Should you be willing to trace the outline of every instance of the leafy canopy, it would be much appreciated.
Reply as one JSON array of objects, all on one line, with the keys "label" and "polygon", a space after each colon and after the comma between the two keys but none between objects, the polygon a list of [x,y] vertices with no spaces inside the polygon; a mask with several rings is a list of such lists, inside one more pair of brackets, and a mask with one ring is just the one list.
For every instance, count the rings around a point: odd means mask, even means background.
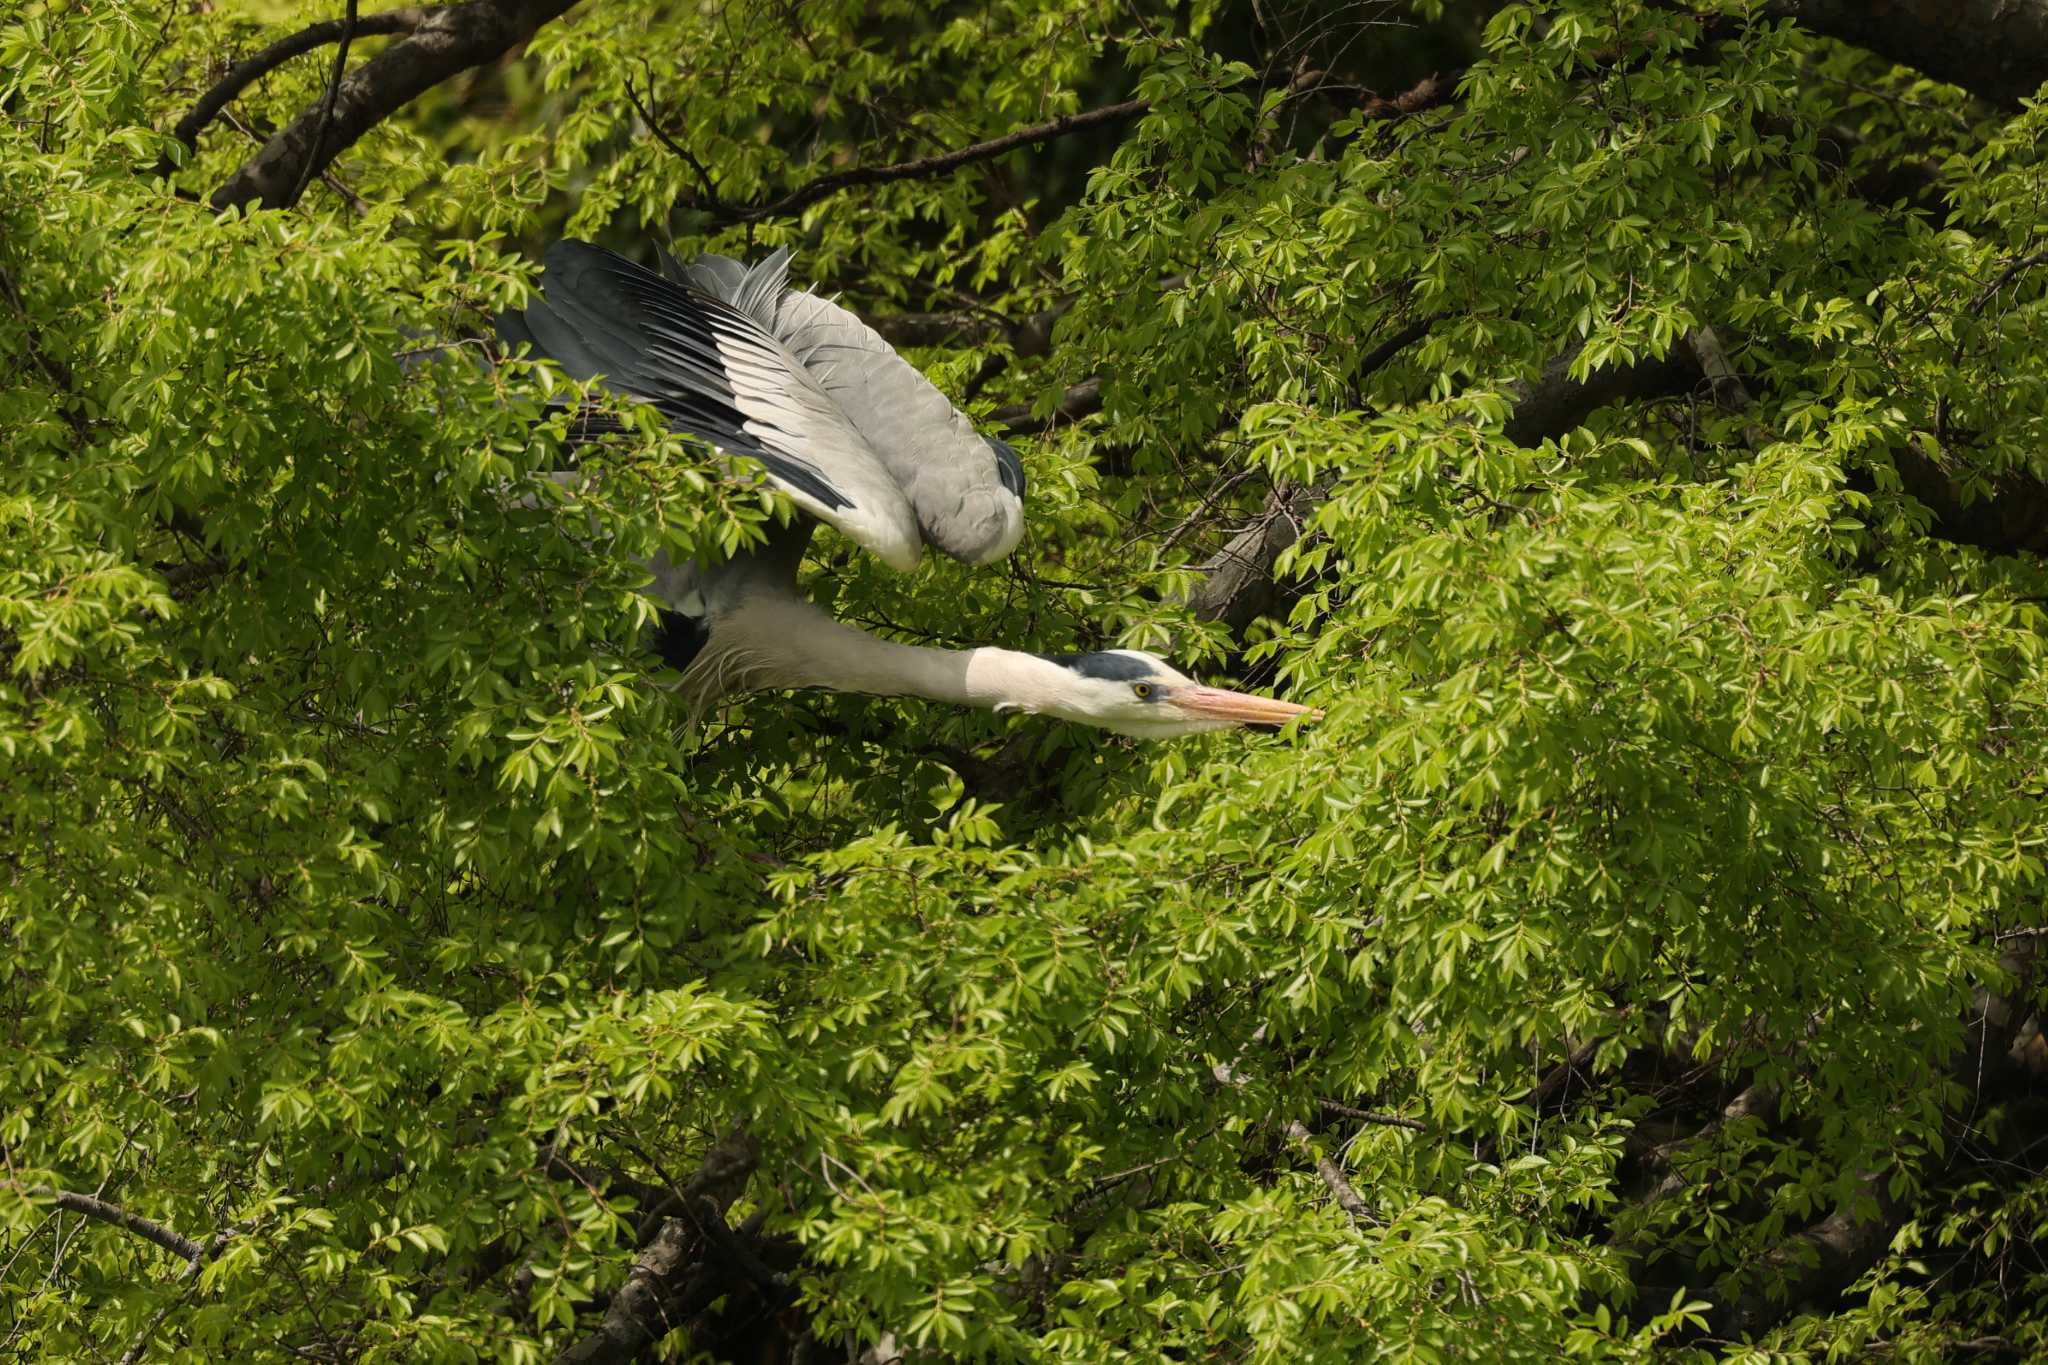
[{"label": "leafy canopy", "polygon": [[[1986,1087],[1985,1000],[2013,1001],[2041,910],[2044,592],[2040,561],[1959,545],[1942,512],[2048,477],[2048,317],[2029,257],[2044,232],[2043,108],[2007,115],[1729,0],[1368,8],[1323,31],[1312,12],[1069,1],[591,4],[375,126],[293,210],[216,213],[202,202],[265,134],[321,100],[329,62],[303,56],[252,85],[190,152],[167,133],[225,62],[328,14],[321,8],[31,0],[0,19],[0,845],[1,1334],[25,1357],[539,1361],[584,1338],[620,1298],[652,1204],[736,1130],[759,1152],[730,1216],[787,1286],[669,1348],[726,1354],[771,1329],[838,1355],[886,1338],[915,1359],[1165,1359],[1940,1358],[1966,1340],[2048,1350],[2038,1094]],[[804,276],[869,315],[951,314],[953,343],[915,356],[980,413],[1099,378],[1102,413],[1027,442],[1032,533],[1011,567],[895,575],[821,537],[806,584],[841,617],[906,640],[1164,649],[1326,708],[1302,734],[1139,747],[1043,721],[844,696],[755,697],[693,728],[648,647],[645,556],[729,553],[789,509],[641,414],[565,492],[558,374],[494,356],[488,319],[527,296],[542,244],[558,235],[752,255],[787,244]],[[1281,502],[1310,523],[1281,566],[1294,599],[1239,639],[1186,604],[1220,545]],[[732,213],[834,172],[926,156],[1129,97],[1143,112],[954,171],[853,188],[785,216]],[[1516,426],[1544,388],[1678,363],[1711,341],[1735,366],[1532,434]],[[1409,82],[1464,45],[1442,98],[1397,115],[1293,77]],[[1878,1237],[1843,1283],[1815,1291],[1799,1234],[1834,1215]],[[53,1208],[55,1189],[97,1194],[206,1247],[197,1268],[127,1230]],[[1910,163],[1929,187],[1901,203],[1868,183]],[[1741,1090],[1770,1096],[1765,1117],[1718,1117]],[[1049,350],[1010,324],[1057,310]]]}]

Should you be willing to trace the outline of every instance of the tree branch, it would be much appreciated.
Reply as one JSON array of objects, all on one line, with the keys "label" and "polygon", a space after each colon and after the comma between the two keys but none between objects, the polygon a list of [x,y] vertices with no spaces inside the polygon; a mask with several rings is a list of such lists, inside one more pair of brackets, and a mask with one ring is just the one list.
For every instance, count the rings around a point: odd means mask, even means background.
[{"label": "tree branch", "polygon": [[[1775,1325],[1799,1304],[1841,1293],[1882,1257],[1907,1214],[1907,1204],[1892,1192],[1892,1175],[1911,1168],[1901,1165],[1863,1175],[1847,1203],[1763,1255],[1762,1272],[1740,1296],[1722,1306],[1711,1319],[1718,1332],[1757,1334]],[[1979,990],[1974,1015],[1965,1020],[1965,1045],[1950,1062],[1949,1078],[1974,1095],[1981,1094],[1988,1061],[2007,1056],[2024,1023],[2033,1015],[2030,1002],[2039,945],[2031,939],[2006,949],[2001,964],[2015,976],[2015,986],[2006,998],[1993,996],[1988,987]]]},{"label": "tree branch", "polygon": [[211,201],[216,210],[255,203],[267,208],[285,208],[295,201],[294,189],[304,177],[318,174],[382,120],[430,88],[463,71],[496,60],[538,28],[569,10],[576,0],[473,0],[469,3],[426,11],[410,35],[348,73],[335,89],[330,119],[326,102],[305,111],[274,136],[215,192]]},{"label": "tree branch", "polygon": [[[716,184],[703,162],[690,150],[673,139],[663,129],[658,119],[651,109],[642,105],[629,79],[623,82],[623,90],[628,101],[647,126],[651,134],[668,150],[686,163],[696,175],[707,200],[716,198]],[[653,81],[650,69],[648,104],[653,103]]]},{"label": "tree branch", "polygon": [[1038,144],[1136,116],[1150,110],[1150,100],[1134,99],[1077,114],[1063,116],[946,153],[875,167],[857,167],[827,174],[776,199],[744,205],[710,198],[683,201],[684,205],[738,223],[794,214],[845,189],[942,175],[966,165],[989,160],[1021,147]]},{"label": "tree branch", "polygon": [[[1274,578],[1274,568],[1282,554],[1299,539],[1303,527],[1326,495],[1327,488],[1285,484],[1270,492],[1258,519],[1236,534],[1203,565],[1204,581],[1189,595],[1189,606],[1199,618],[1223,623],[1239,637],[1255,618],[1277,615],[1293,601],[1294,591]],[[1439,319],[1428,317],[1409,322],[1369,352],[1359,365],[1355,378],[1361,383],[1429,333]]]},{"label": "tree branch", "polygon": [[1346,1213],[1359,1220],[1378,1226],[1382,1225],[1369,1204],[1358,1194],[1339,1165],[1330,1156],[1315,1153],[1311,1134],[1299,1120],[1288,1123],[1285,1132],[1287,1137],[1313,1157],[1316,1170],[1337,1203]]},{"label": "tree branch", "polygon": [[0,267],[0,298],[4,298],[22,329],[24,346],[30,358],[59,393],[58,407],[81,442],[91,439],[88,420],[82,408],[74,375],[65,363],[44,349],[34,321],[12,276]]},{"label": "tree branch", "polygon": [[1003,423],[1012,434],[1031,435],[1041,434],[1058,426],[1071,424],[1102,410],[1101,377],[1090,377],[1066,389],[1052,411],[1043,418],[1034,416],[1032,404],[1012,404],[997,409],[990,414],[991,420]]},{"label": "tree branch", "polygon": [[27,1192],[31,1198],[49,1198],[56,1207],[122,1228],[193,1264],[202,1263],[206,1257],[206,1247],[154,1221],[93,1196],[47,1186],[30,1187]]},{"label": "tree branch", "polygon": [[[173,136],[190,148],[196,145],[199,135],[231,101],[250,85],[294,57],[344,39],[351,26],[347,18],[317,23],[269,46],[232,67],[173,129]],[[352,23],[354,36],[411,34],[439,11],[433,9],[406,7],[357,16]]]},{"label": "tree branch", "polygon": [[1238,636],[1258,617],[1278,615],[1295,595],[1273,575],[1280,555],[1297,541],[1307,520],[1325,496],[1326,489],[1286,483],[1270,492],[1257,519],[1240,531],[1203,565],[1204,578],[1187,599],[1192,612],[1201,619],[1220,622]]},{"label": "tree branch", "polygon": [[322,103],[319,121],[315,126],[310,148],[287,201],[296,203],[313,177],[321,148],[326,141],[348,53],[353,41],[359,16],[357,0],[347,0],[343,28]]},{"label": "tree branch", "polygon": [[[846,189],[942,175],[974,163],[989,160],[1022,147],[1043,143],[1141,115],[1153,108],[1150,99],[1132,99],[1076,114],[1066,115],[948,152],[877,167],[857,167],[830,173],[774,199],[744,205],[708,197],[682,201],[683,205],[739,224],[793,214]],[[1450,100],[1455,91],[1455,80],[1435,74],[1391,101],[1368,94],[1357,101],[1357,110],[1368,119],[1396,119]],[[1300,94],[1317,87],[1325,73],[1310,71],[1289,85],[1289,94]],[[657,132],[663,143],[692,162],[696,161]]]},{"label": "tree branch", "polygon": [[1584,343],[1575,343],[1546,363],[1538,380],[1521,388],[1520,397],[1501,434],[1517,446],[1534,447],[1574,430],[1598,409],[1620,402],[1687,393],[1700,381],[1701,371],[1690,349],[1676,346],[1663,359],[1644,359],[1632,365],[1600,369],[1579,380],[1568,373]]},{"label": "tree branch", "polygon": [[1402,1116],[1361,1109],[1326,1099],[1318,1099],[1318,1105],[1325,1112],[1368,1124],[1397,1127],[1419,1132],[1429,1132],[1429,1126],[1422,1121]]},{"label": "tree branch", "polygon": [[[1052,326],[1073,306],[1074,299],[1067,296],[1041,312],[1013,321],[992,312],[921,312],[861,315],[863,322],[896,347],[941,347],[982,345],[1003,337],[1020,358],[1038,357],[1050,352]],[[1027,404],[1008,409],[1021,419],[1030,416]]]},{"label": "tree branch", "polygon": [[[664,1219],[651,1243],[636,1257],[628,1279],[611,1300],[597,1329],[562,1352],[556,1365],[596,1365],[634,1360],[649,1346],[709,1307],[733,1278],[727,1267],[710,1262],[707,1252],[722,1251],[734,1235],[724,1222],[727,1210],[743,1190],[759,1159],[758,1147],[743,1130],[735,1129],[711,1149],[698,1169],[685,1184],[683,1206],[689,1217]],[[735,1267],[744,1279],[762,1272],[758,1259],[748,1257]],[[723,1239],[709,1228],[715,1221]]]}]

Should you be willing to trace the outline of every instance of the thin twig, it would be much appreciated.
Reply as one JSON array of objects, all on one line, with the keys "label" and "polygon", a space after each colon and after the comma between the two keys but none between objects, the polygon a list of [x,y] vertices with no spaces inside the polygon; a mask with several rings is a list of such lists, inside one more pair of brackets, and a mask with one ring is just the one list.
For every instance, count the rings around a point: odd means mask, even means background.
[{"label": "thin twig", "polygon": [[654,93],[651,69],[643,62],[643,69],[647,71],[649,89],[647,106],[643,106],[635,93],[630,79],[622,82],[626,98],[648,127],[653,136],[665,147],[688,164],[698,178],[707,201],[715,200],[717,196],[716,185],[702,161],[691,151],[668,135],[651,109]]},{"label": "thin twig", "polygon": [[741,223],[794,214],[845,189],[935,176],[1015,150],[1137,116],[1151,109],[1150,100],[1134,99],[1077,114],[1063,116],[950,152],[877,167],[856,167],[826,175],[776,199],[752,204],[734,204],[710,198],[698,201],[685,201],[687,205]]},{"label": "thin twig", "polygon": [[1974,297],[1967,311],[1974,313],[1981,309],[2022,273],[2036,266],[2048,262],[2048,248],[2012,259],[1995,279]]},{"label": "thin twig", "polygon": [[355,17],[351,6],[351,17],[317,23],[269,46],[232,67],[173,129],[173,136],[188,147],[196,146],[198,136],[241,91],[290,59],[333,42],[344,41],[352,29],[356,36],[412,34],[435,12],[431,9],[406,7]]},{"label": "thin twig", "polygon": [[297,179],[287,202],[296,203],[318,169],[322,167],[321,152],[331,124],[349,50],[354,37],[358,20],[358,0],[347,0],[343,26],[319,118]]},{"label": "thin twig", "polygon": [[1319,1099],[1318,1103],[1320,1108],[1329,1113],[1366,1123],[1401,1128],[1419,1132],[1429,1132],[1429,1126],[1422,1121],[1402,1116],[1360,1109],[1327,1099]]}]

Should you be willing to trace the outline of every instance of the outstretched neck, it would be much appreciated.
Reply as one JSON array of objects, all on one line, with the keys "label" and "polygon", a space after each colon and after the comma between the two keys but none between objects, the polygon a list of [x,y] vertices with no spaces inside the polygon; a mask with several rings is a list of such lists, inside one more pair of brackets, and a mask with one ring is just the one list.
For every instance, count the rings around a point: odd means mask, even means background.
[{"label": "outstretched neck", "polygon": [[817,688],[884,696],[913,696],[946,703],[992,709],[1058,712],[1069,682],[1066,669],[1036,655],[992,647],[957,650],[920,647],[887,641],[842,623],[801,599],[753,599],[737,617],[718,623],[712,636],[743,619],[745,657],[736,679],[744,689]]}]

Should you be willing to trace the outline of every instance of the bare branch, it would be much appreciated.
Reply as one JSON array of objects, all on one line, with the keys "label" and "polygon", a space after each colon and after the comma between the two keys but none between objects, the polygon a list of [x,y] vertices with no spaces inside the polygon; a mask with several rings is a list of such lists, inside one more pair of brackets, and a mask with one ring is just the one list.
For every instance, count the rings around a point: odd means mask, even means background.
[{"label": "bare branch", "polygon": [[342,33],[326,88],[319,120],[303,165],[287,202],[295,202],[300,198],[315,172],[321,148],[326,141],[349,49],[354,38],[358,16],[358,0],[347,0]]},{"label": "bare branch", "polygon": [[[687,1218],[665,1218],[649,1245],[636,1257],[627,1280],[612,1299],[597,1330],[573,1344],[557,1358],[557,1365],[593,1365],[634,1360],[650,1345],[699,1314],[730,1286],[729,1267],[711,1262],[707,1252],[725,1252],[735,1234],[724,1223],[727,1209],[743,1190],[760,1157],[758,1147],[743,1130],[735,1129],[713,1147],[682,1190]],[[751,1255],[736,1266],[743,1281],[765,1271]]]},{"label": "bare branch", "polygon": [[1064,116],[946,153],[875,167],[857,167],[827,174],[776,199],[752,204],[735,204],[710,198],[686,202],[686,206],[711,213],[733,222],[747,222],[794,214],[846,189],[942,175],[966,165],[989,160],[1022,147],[1034,145],[1134,117],[1150,109],[1150,100],[1134,99],[1077,114]]},{"label": "bare branch", "polygon": [[1645,359],[1634,364],[1597,370],[1581,379],[1571,377],[1570,370],[1584,343],[1575,343],[1550,360],[1535,383],[1521,386],[1520,397],[1501,434],[1518,446],[1534,447],[1576,429],[1594,412],[1615,403],[1637,399],[1672,396],[1690,391],[1701,375],[1692,354],[1676,347],[1663,359]]},{"label": "bare branch", "polygon": [[[1027,358],[1042,356],[1050,351],[1052,327],[1073,305],[1075,299],[1066,296],[1044,310],[1014,321],[992,311],[916,312],[890,314],[861,314],[862,321],[895,347],[941,347],[982,345],[1005,338],[1017,356]],[[1019,419],[1028,417],[1028,408],[1020,405],[1013,410]]]},{"label": "bare branch", "polygon": [[1237,636],[1257,618],[1279,614],[1294,595],[1273,576],[1280,555],[1299,539],[1304,527],[1325,494],[1323,489],[1288,483],[1271,491],[1258,518],[1237,533],[1203,565],[1204,579],[1189,596],[1189,606],[1200,619],[1222,622]]},{"label": "bare branch", "polygon": [[1324,1099],[1318,1101],[1319,1107],[1328,1113],[1370,1124],[1396,1127],[1419,1132],[1429,1132],[1429,1126],[1422,1121],[1402,1116],[1360,1109],[1330,1100]]},{"label": "bare branch", "polygon": [[203,1246],[154,1221],[93,1196],[46,1186],[29,1187],[26,1193],[33,1198],[48,1198],[57,1207],[122,1228],[191,1263],[202,1263],[207,1251]]},{"label": "bare branch", "polygon": [[[1136,117],[1151,110],[1151,100],[1131,99],[1085,112],[1063,116],[948,152],[877,167],[857,167],[827,174],[775,199],[747,204],[730,203],[711,197],[685,202],[685,206],[739,223],[795,214],[824,199],[851,188],[934,177],[1017,150]],[[1448,101],[1455,93],[1455,79],[1433,75],[1391,101],[1367,94],[1356,102],[1359,112],[1368,119],[1395,119]],[[1316,88],[1324,78],[1324,72],[1305,72],[1288,86],[1290,97]]]},{"label": "bare branch", "polygon": [[1062,425],[1069,425],[1099,411],[1102,406],[1101,378],[1092,377],[1067,388],[1050,414],[1042,418],[1035,416],[1031,404],[1015,404],[999,408],[990,415],[992,420],[1003,423],[1013,434],[1036,435]]},{"label": "bare branch", "polygon": [[[1224,623],[1238,636],[1258,617],[1277,615],[1293,600],[1294,593],[1275,579],[1273,571],[1281,555],[1299,539],[1305,525],[1325,496],[1326,488],[1286,484],[1271,491],[1258,519],[1235,534],[1204,566],[1204,581],[1189,595],[1189,604],[1199,618]],[[1427,335],[1438,319],[1431,317],[1409,322],[1366,355],[1356,373],[1360,382],[1395,359],[1399,353]]]},{"label": "bare branch", "polygon": [[274,136],[211,197],[217,210],[254,203],[269,208],[289,207],[303,178],[319,173],[383,119],[430,88],[463,71],[496,60],[538,28],[569,10],[576,0],[475,0],[427,11],[411,34],[346,75],[335,90],[330,117],[326,102],[302,113]]},{"label": "bare branch", "polygon": [[319,22],[271,45],[232,67],[173,129],[173,136],[190,148],[196,145],[199,134],[248,86],[296,56],[345,39],[352,29],[354,36],[411,34],[437,12],[433,9],[405,7],[348,18]]},{"label": "bare branch", "polygon": [[[631,81],[627,79],[623,85],[624,93],[653,136],[665,147],[689,166],[698,178],[706,200],[716,200],[716,185],[704,163],[686,147],[677,142],[664,131],[659,120],[649,107],[643,106],[634,91]],[[650,69],[648,105],[653,103],[653,81]]]},{"label": "bare branch", "polygon": [[1285,1133],[1296,1145],[1313,1157],[1316,1171],[1340,1207],[1353,1217],[1376,1226],[1383,1225],[1366,1201],[1358,1194],[1339,1165],[1331,1157],[1315,1153],[1311,1134],[1301,1122],[1293,1121],[1286,1126]]}]

